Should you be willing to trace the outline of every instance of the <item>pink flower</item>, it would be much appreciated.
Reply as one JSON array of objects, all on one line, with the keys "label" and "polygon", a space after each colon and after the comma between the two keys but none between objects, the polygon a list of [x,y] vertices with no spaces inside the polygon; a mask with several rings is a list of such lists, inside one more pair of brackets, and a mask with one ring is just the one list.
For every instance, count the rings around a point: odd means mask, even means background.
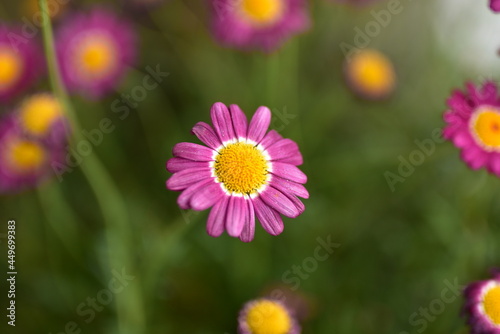
[{"label": "pink flower", "polygon": [[80,13],[70,17],[63,25],[56,35],[56,46],[59,64],[62,76],[66,85],[70,91],[74,91],[91,98],[99,98],[113,90],[123,77],[128,67],[134,62],[137,48],[135,33],[127,22],[117,17],[113,13],[98,9],[86,14]]},{"label": "pink flower", "polygon": [[310,25],[310,21],[307,9],[307,0],[211,0],[213,11],[213,19],[214,33],[216,37],[222,44],[243,49],[261,49],[268,52],[278,47],[287,39],[292,35],[306,31]]},{"label": "pink flower", "polygon": [[266,107],[259,107],[248,125],[246,116],[237,105],[231,105],[228,109],[223,103],[215,103],[211,109],[211,116],[214,127],[202,122],[196,124],[192,131],[206,146],[190,143],[180,143],[174,146],[173,153],[174,157],[167,162],[167,170],[174,173],[166,183],[168,189],[182,192],[177,201],[182,209],[204,210],[212,207],[207,224],[207,233],[215,237],[220,236],[225,229],[231,237],[238,237],[245,242],[249,242],[254,238],[255,218],[259,220],[266,231],[274,236],[283,232],[284,226],[280,214],[293,218],[299,216],[305,209],[304,205],[297,197],[308,198],[309,194],[303,185],[307,180],[306,175],[296,167],[304,161],[296,143],[289,139],[284,139],[274,130],[267,132],[271,117],[271,111]]},{"label": "pink flower", "polygon": [[0,102],[9,102],[23,91],[30,87],[40,76],[43,71],[44,67],[43,53],[33,36],[26,36],[20,28],[8,27],[0,23]]},{"label": "pink flower", "polygon": [[14,115],[9,115],[0,120],[0,193],[9,193],[18,192],[27,188],[34,187],[42,181],[49,177],[53,172],[51,163],[62,161],[63,155],[62,145],[55,146],[51,146],[43,142],[27,136],[22,129],[18,126],[19,122]]},{"label": "pink flower", "polygon": [[467,90],[464,92],[456,90],[447,101],[449,109],[444,115],[444,119],[447,124],[443,131],[443,137],[453,142],[455,146],[461,149],[461,157],[469,167],[475,170],[484,167],[491,173],[500,176],[500,99],[498,93],[497,85],[492,82],[487,82],[481,87],[477,87],[470,83],[467,84]]},{"label": "pink flower", "polygon": [[464,314],[467,318],[472,334],[500,334],[500,273],[494,271],[494,276],[492,279],[473,282],[466,287],[464,294],[466,301],[464,307]]}]

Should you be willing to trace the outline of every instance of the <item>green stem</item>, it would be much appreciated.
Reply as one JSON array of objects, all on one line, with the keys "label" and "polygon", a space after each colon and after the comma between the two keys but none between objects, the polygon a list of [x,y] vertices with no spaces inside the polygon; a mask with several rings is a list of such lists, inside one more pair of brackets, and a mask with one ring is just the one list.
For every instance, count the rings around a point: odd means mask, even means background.
[{"label": "green stem", "polygon": [[[127,209],[119,191],[105,168],[95,154],[87,156],[81,166],[82,171],[87,179],[95,195],[103,215],[106,226],[106,235],[109,249],[108,253],[110,272],[115,270],[119,272],[123,270],[127,273],[138,274],[135,265],[134,238],[128,220]],[[62,104],[71,122],[74,131],[73,144],[84,140],[77,118],[59,74],[56,58],[51,24],[46,0],[39,0],[43,21],[43,36],[46,56],[48,64],[49,76],[52,88],[56,96]],[[135,276],[134,281],[126,287],[122,293],[117,293],[115,298],[119,334],[139,334],[146,333],[141,281]]]},{"label": "green stem", "polygon": [[59,238],[62,243],[71,255],[79,264],[83,264],[82,254],[79,252],[81,236],[78,227],[78,219],[70,207],[66,202],[59,186],[52,182],[42,187],[39,187],[37,193],[40,204],[48,222]]}]

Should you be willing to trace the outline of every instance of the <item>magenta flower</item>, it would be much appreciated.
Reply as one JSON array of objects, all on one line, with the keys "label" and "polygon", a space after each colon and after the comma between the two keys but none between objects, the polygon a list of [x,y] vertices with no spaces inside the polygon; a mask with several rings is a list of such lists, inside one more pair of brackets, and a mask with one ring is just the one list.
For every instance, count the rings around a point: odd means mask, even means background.
[{"label": "magenta flower", "polygon": [[466,301],[464,307],[464,314],[467,318],[472,334],[500,334],[500,272],[494,272],[493,278],[488,280],[478,281],[472,283],[466,287],[464,294]]},{"label": "magenta flower", "polygon": [[297,168],[304,161],[296,143],[289,139],[284,139],[273,129],[266,134],[271,118],[271,111],[266,107],[259,107],[248,126],[246,116],[237,105],[231,105],[228,109],[223,103],[215,103],[211,109],[211,116],[215,130],[208,124],[199,121],[191,131],[208,147],[191,143],[180,143],[174,146],[173,153],[174,157],[167,162],[167,170],[173,174],[166,183],[168,189],[182,192],[177,201],[182,209],[204,210],[213,207],[208,217],[207,228],[208,234],[215,237],[220,236],[225,229],[231,237],[238,237],[245,242],[251,241],[254,237],[255,217],[259,220],[266,231],[274,236],[283,232],[284,226],[280,214],[289,217],[296,217],[304,211],[305,206],[297,197],[308,198],[309,194],[303,185],[307,180],[306,175]]},{"label": "magenta flower", "polygon": [[444,119],[447,124],[443,132],[443,136],[447,139],[453,142],[455,146],[461,149],[461,156],[468,166],[475,170],[484,167],[491,173],[500,176],[500,100],[496,84],[492,82],[487,82],[481,87],[477,87],[470,83],[467,84],[467,92],[457,91],[454,92],[447,102],[450,109],[444,115]]},{"label": "magenta flower", "polygon": [[0,193],[18,192],[26,188],[33,187],[51,175],[52,173],[51,163],[55,161],[61,161],[63,156],[63,151],[59,148],[47,146],[42,142],[25,136],[25,134],[18,126],[18,122],[11,114],[0,121]]},{"label": "magenta flower", "polygon": [[265,51],[270,51],[278,47],[288,38],[292,35],[306,31],[310,25],[309,16],[307,10],[307,0],[211,0],[213,11],[213,19],[214,33],[217,39],[223,44],[234,47],[244,49],[261,49]]},{"label": "magenta flower", "polygon": [[87,14],[79,13],[69,18],[57,33],[56,38],[56,46],[59,64],[63,79],[69,90],[79,93],[90,98],[99,98],[113,90],[123,77],[129,65],[134,62],[136,54],[136,36],[130,25],[110,12],[98,9]]},{"label": "magenta flower", "polygon": [[490,8],[495,12],[500,12],[500,0],[490,0]]},{"label": "magenta flower", "polygon": [[301,334],[301,327],[288,307],[280,301],[273,299],[262,298],[262,299],[253,300],[245,304],[240,313],[238,319],[238,334]]},{"label": "magenta flower", "polygon": [[20,28],[13,28],[0,24],[0,102],[9,102],[23,91],[31,86],[40,76],[43,70],[43,66],[44,62],[41,49],[34,38],[25,36]]}]

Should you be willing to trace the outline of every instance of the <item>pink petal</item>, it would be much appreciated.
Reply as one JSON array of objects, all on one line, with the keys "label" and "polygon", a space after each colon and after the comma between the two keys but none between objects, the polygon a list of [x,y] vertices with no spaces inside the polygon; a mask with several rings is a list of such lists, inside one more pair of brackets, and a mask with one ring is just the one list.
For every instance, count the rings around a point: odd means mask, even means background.
[{"label": "pink petal", "polygon": [[463,150],[461,156],[464,161],[468,164],[471,169],[476,170],[484,166],[487,162],[487,158],[488,154],[481,149],[477,147],[473,146]]},{"label": "pink petal", "polygon": [[301,214],[303,211],[304,206],[300,201],[299,208],[284,194],[275,188],[271,187],[267,187],[260,195],[263,201],[273,209],[287,217],[294,218]]},{"label": "pink petal", "polygon": [[283,138],[279,133],[274,130],[272,130],[268,132],[259,144],[265,149],[266,149],[270,146],[278,141]]},{"label": "pink petal", "polygon": [[263,139],[268,129],[271,119],[271,113],[268,107],[259,107],[252,118],[249,126],[248,131],[247,137],[252,140],[258,143]]},{"label": "pink petal", "polygon": [[192,143],[187,143],[183,142],[175,145],[173,149],[173,155],[176,157],[182,158],[194,161],[212,161],[214,152],[213,150],[207,147],[200,145]]},{"label": "pink petal", "polygon": [[467,130],[464,131],[461,131],[456,133],[452,139],[455,146],[459,148],[466,148],[471,145],[475,143],[473,139]]},{"label": "pink petal", "polygon": [[252,199],[256,216],[265,230],[272,235],[278,235],[284,231],[284,225],[280,215],[266,204],[258,197]]},{"label": "pink petal", "polygon": [[286,194],[290,194],[301,197],[302,198],[309,198],[309,194],[306,188],[301,184],[287,180],[277,176],[273,176],[270,183],[271,186],[276,188],[282,192]]},{"label": "pink petal", "polygon": [[209,163],[207,162],[196,162],[194,161],[181,158],[174,157],[174,158],[169,159],[166,164],[166,168],[169,172],[174,173],[181,171],[181,170],[197,168],[209,168]]},{"label": "pink petal", "polygon": [[217,102],[212,106],[211,111],[211,118],[216,132],[222,142],[224,142],[235,139],[235,136],[232,123],[231,117],[228,109],[223,103]]},{"label": "pink petal", "polygon": [[287,139],[281,139],[270,146],[266,149],[270,156],[272,161],[278,160],[285,163],[289,163],[293,165],[300,165],[303,163],[303,159],[297,144],[293,140]]},{"label": "pink petal", "polygon": [[227,208],[229,202],[230,196],[225,196],[217,202],[214,206],[210,212],[207,223],[207,232],[210,236],[214,237],[218,237],[223,233],[225,224],[225,219]]},{"label": "pink petal", "polygon": [[202,142],[211,148],[215,150],[221,146],[222,144],[221,142],[210,125],[206,123],[202,122],[198,122],[192,129],[192,133],[196,135]]},{"label": "pink petal", "polygon": [[230,105],[229,109],[235,134],[237,138],[245,138],[247,134],[248,124],[247,117],[238,105],[232,104],[234,105]]},{"label": "pink petal", "polygon": [[201,189],[192,196],[190,200],[190,206],[192,209],[200,211],[205,210],[211,207],[225,195],[221,188],[219,184],[214,182],[209,184],[205,187]]},{"label": "pink petal", "polygon": [[307,176],[301,171],[297,167],[287,163],[276,162],[272,162],[272,171],[271,173],[275,175],[283,178],[287,180],[303,184],[307,182]]},{"label": "pink petal", "polygon": [[247,212],[246,210],[247,215],[245,219],[245,223],[244,227],[240,236],[240,240],[244,242],[249,242],[253,240],[255,232],[255,214],[252,200],[246,200],[248,207]]},{"label": "pink petal", "polygon": [[211,173],[209,168],[193,168],[191,169],[183,170],[173,174],[166,182],[166,187],[170,190],[178,191],[186,188],[192,184],[203,180],[211,177]]},{"label": "pink petal", "polygon": [[500,154],[498,153],[494,153],[492,154],[491,155],[488,164],[488,170],[492,173],[498,176],[500,176]]},{"label": "pink petal", "polygon": [[231,196],[229,200],[228,208],[227,208],[225,224],[228,234],[233,237],[238,237],[241,235],[243,228],[245,224],[245,219],[247,216],[247,204],[244,202],[246,201],[243,197]]},{"label": "pink petal", "polygon": [[490,0],[490,6],[491,10],[493,10],[495,12],[500,12],[500,0]]},{"label": "pink petal", "polygon": [[194,184],[193,184],[184,190],[178,198],[177,201],[178,204],[181,209],[189,209],[191,208],[189,204],[191,197],[197,192],[201,189],[207,186],[211,183],[214,183],[213,179],[210,178],[199,182]]}]

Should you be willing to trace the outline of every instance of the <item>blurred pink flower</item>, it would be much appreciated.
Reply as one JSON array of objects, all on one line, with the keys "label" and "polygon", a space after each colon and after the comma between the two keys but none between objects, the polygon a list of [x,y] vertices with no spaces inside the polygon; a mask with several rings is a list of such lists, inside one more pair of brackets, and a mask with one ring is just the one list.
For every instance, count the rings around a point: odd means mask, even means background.
[{"label": "blurred pink flower", "polygon": [[70,16],[60,28],[56,36],[56,44],[59,66],[65,83],[70,91],[74,91],[90,98],[99,98],[113,90],[124,76],[128,66],[132,65],[135,59],[137,46],[135,33],[129,23],[119,18],[113,13],[100,9],[95,9],[88,14],[80,13]]},{"label": "blurred pink flower", "polygon": [[450,109],[444,115],[444,119],[447,124],[443,131],[443,137],[453,142],[455,146],[461,149],[461,157],[471,169],[478,169],[484,167],[491,173],[500,176],[500,99],[497,86],[494,82],[485,82],[482,87],[477,87],[471,83],[468,83],[466,92],[455,90],[447,102]]},{"label": "blurred pink flower", "polygon": [[464,292],[465,300],[464,313],[467,318],[472,334],[500,334],[500,272],[494,272],[493,278],[486,280],[473,282],[467,286]]},{"label": "blurred pink flower", "polygon": [[34,36],[26,36],[20,28],[16,27],[9,27],[0,23],[0,102],[9,102],[34,83],[39,78],[43,71],[44,67],[44,62],[43,53]]},{"label": "blurred pink flower", "polygon": [[306,31],[310,25],[310,20],[307,8],[307,0],[211,0],[213,12],[213,23],[214,33],[216,37],[221,43],[225,45],[243,49],[260,49],[268,52],[278,47],[292,35]]}]

